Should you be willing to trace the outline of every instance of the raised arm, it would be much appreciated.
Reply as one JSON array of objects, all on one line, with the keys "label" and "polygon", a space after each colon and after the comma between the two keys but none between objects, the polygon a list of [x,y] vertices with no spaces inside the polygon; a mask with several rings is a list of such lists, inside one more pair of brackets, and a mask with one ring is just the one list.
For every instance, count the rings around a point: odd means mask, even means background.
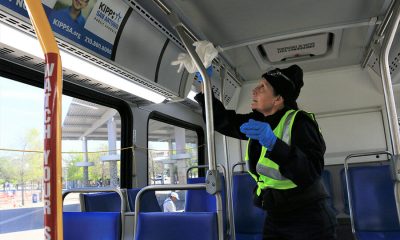
[{"label": "raised arm", "polygon": [[[238,114],[233,110],[227,110],[219,100],[213,95],[213,104],[214,126],[215,130],[220,133],[227,136],[240,139],[248,139],[245,135],[240,132],[240,126],[251,118],[253,117],[254,113],[242,114]],[[203,119],[205,119],[205,111],[204,94],[200,93],[195,96],[195,100],[199,103],[202,109]]]}]

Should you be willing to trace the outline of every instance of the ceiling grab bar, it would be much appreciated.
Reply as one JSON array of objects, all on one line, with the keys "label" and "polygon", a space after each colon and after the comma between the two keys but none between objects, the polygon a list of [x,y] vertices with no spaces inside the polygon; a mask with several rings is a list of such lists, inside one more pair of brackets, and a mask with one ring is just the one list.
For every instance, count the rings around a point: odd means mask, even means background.
[{"label": "ceiling grab bar", "polygon": [[375,34],[374,34],[372,39],[368,47],[367,53],[364,56],[364,58],[361,65],[362,68],[365,68],[369,60],[376,49],[376,45],[380,43],[383,37],[388,26],[388,24],[393,13],[394,4],[396,0],[393,0],[388,7],[388,9],[385,16],[381,23],[378,27]]},{"label": "ceiling grab bar", "polygon": [[389,130],[392,143],[393,158],[392,163],[392,169],[394,173],[396,181],[394,189],[395,193],[397,210],[399,220],[400,222],[400,197],[398,192],[400,181],[400,155],[400,135],[393,90],[389,68],[389,59],[388,61],[389,54],[397,28],[399,24],[400,18],[400,0],[396,0],[394,4],[392,13],[387,31],[385,31],[384,40],[383,38],[382,45],[380,55],[380,72],[382,81],[386,110],[388,116]]}]

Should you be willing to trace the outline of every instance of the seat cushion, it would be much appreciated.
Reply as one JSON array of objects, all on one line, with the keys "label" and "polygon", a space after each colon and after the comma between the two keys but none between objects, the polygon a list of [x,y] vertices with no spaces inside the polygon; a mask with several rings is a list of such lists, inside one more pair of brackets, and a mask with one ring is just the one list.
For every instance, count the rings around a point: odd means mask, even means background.
[{"label": "seat cushion", "polygon": [[400,232],[368,232],[364,231],[366,232],[357,232],[356,235],[358,240],[399,240],[400,238]]},{"label": "seat cushion", "polygon": [[210,212],[202,213],[198,212],[184,213],[161,213],[153,212],[151,213],[140,213],[138,222],[136,239],[139,240],[145,239],[146,240],[174,240],[179,239],[202,240],[217,240],[218,236],[217,217],[216,213]]},{"label": "seat cushion", "polygon": [[119,212],[63,212],[63,230],[64,240],[119,240],[121,235],[121,216]]},{"label": "seat cushion", "polygon": [[246,234],[236,233],[235,238],[236,236],[236,240],[261,240],[263,239],[263,235],[261,234]]}]

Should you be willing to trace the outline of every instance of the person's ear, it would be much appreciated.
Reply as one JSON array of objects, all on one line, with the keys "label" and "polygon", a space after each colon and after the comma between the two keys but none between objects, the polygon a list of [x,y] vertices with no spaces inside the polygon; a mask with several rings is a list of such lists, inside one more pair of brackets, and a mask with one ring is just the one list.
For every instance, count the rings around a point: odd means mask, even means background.
[{"label": "person's ear", "polygon": [[283,105],[284,103],[284,98],[280,95],[278,95],[274,102],[275,105],[280,106],[278,105]]}]

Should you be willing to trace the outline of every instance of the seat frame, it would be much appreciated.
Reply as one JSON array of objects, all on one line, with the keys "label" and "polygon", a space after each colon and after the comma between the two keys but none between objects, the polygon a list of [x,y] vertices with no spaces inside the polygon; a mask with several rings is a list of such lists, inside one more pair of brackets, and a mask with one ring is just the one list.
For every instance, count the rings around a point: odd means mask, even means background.
[{"label": "seat frame", "polygon": [[[358,239],[358,232],[356,228],[355,229],[354,211],[352,201],[352,194],[350,189],[349,176],[349,160],[353,158],[357,158],[361,157],[372,156],[387,155],[389,163],[390,162],[391,162],[393,158],[392,154],[386,151],[379,151],[375,152],[370,152],[354,154],[351,154],[346,157],[344,161],[345,176],[347,192],[349,210],[351,223],[351,227],[353,235],[355,239]],[[396,198],[396,205],[397,209],[399,209],[398,203]],[[374,232],[371,233],[375,233],[375,230]],[[398,210],[397,212],[398,215]],[[396,197],[396,193],[395,196]]]}]

